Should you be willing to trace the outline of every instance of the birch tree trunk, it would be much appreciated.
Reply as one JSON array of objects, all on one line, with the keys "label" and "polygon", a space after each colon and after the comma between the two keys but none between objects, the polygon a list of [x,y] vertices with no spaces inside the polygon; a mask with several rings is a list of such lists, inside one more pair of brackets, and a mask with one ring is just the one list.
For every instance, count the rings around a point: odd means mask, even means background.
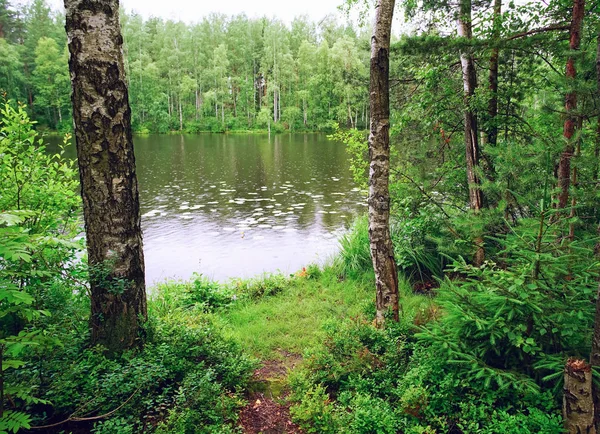
[{"label": "birch tree trunk", "polygon": [[[469,49],[463,49],[460,55],[464,93],[464,129],[466,153],[466,166],[469,196],[469,204],[472,211],[477,215],[483,207],[484,198],[481,189],[481,181],[477,172],[480,166],[480,154],[477,115],[470,106],[477,86],[477,79],[473,56]],[[458,21],[458,33],[460,37],[471,39],[472,35],[471,10],[472,6],[471,0],[461,0]],[[474,263],[477,267],[483,263],[485,255],[482,236],[477,236],[474,241],[477,247],[474,259]]]},{"label": "birch tree trunk", "polygon": [[571,183],[571,162],[575,149],[574,145],[576,129],[578,122],[578,117],[576,113],[577,105],[577,92],[574,90],[576,74],[575,59],[573,55],[575,51],[579,50],[581,38],[581,30],[585,7],[585,0],[574,0],[570,30],[569,48],[571,52],[567,60],[566,69],[566,76],[569,89],[565,97],[565,109],[567,113],[564,123],[563,136],[566,142],[564,150],[560,158],[557,173],[558,186],[560,190],[558,196],[558,209],[562,209],[567,206],[569,197],[569,190]]},{"label": "birch tree trunk", "polygon": [[69,65],[71,76],[73,113],[90,271],[91,307],[90,324],[92,343],[104,345],[110,352],[118,352],[140,344],[140,326],[147,316],[147,312],[139,202],[131,126],[131,114],[124,71],[118,0],[65,0],[66,26],[70,56]]},{"label": "birch tree trunk", "polygon": [[389,179],[390,164],[389,117],[389,51],[393,13],[395,0],[378,0],[371,44],[370,77],[370,114],[369,158],[370,162],[368,207],[370,248],[375,273],[376,285],[376,323],[382,327],[387,312],[392,309],[394,320],[399,321],[398,278],[389,224],[390,208]]},{"label": "birch tree trunk", "polygon": [[182,131],[183,127],[183,123],[182,106],[181,97],[180,95],[178,99],[179,101],[179,118],[180,132]]}]

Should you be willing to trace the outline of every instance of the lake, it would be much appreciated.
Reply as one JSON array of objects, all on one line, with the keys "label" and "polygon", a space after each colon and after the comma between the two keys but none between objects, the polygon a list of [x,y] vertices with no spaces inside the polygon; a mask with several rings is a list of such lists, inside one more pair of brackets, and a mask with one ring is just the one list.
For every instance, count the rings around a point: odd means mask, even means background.
[{"label": "lake", "polygon": [[313,262],[322,263],[338,250],[338,237],[348,229],[356,215],[366,210],[366,196],[354,184],[349,167],[349,159],[342,143],[329,141],[324,134],[306,134],[258,135],[235,134],[155,135],[134,137],[141,207],[147,283],[151,284],[168,278],[187,279],[195,272],[220,281],[233,277],[250,277],[267,272],[294,272]]}]

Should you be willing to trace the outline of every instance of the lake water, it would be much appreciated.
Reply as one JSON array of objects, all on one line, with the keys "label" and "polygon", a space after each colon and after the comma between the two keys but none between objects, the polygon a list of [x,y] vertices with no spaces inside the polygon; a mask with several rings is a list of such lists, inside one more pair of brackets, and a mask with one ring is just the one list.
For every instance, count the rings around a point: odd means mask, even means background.
[{"label": "lake water", "polygon": [[195,272],[219,280],[235,277],[250,277],[267,272],[295,272],[311,262],[323,262],[338,250],[338,238],[349,226],[357,214],[366,210],[366,199],[353,182],[349,167],[349,160],[343,144],[330,141],[322,134],[247,135],[200,134],[186,135],[138,136],[134,137],[142,217],[147,284],[170,278],[188,279]]}]

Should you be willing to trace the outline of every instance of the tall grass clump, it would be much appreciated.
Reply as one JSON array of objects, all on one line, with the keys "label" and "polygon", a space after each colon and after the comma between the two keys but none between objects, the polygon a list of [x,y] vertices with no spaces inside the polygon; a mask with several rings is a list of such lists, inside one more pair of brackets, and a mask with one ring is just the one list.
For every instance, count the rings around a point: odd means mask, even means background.
[{"label": "tall grass clump", "polygon": [[[400,271],[411,280],[425,281],[435,278],[441,278],[447,261],[446,256],[441,254],[442,248],[441,244],[447,244],[447,238],[431,236],[431,234],[440,234],[439,223],[435,216],[431,217],[423,213],[416,215],[411,214],[402,209],[396,218],[391,221],[390,228],[396,262]],[[356,277],[372,270],[372,263],[370,252],[368,222],[367,215],[358,217],[349,231],[340,238],[340,253],[337,264],[340,269],[340,273],[349,277]]]},{"label": "tall grass clump", "polygon": [[366,215],[357,218],[354,223],[351,229],[340,238],[340,253],[336,264],[340,269],[340,273],[349,277],[356,277],[372,269],[372,262],[370,252],[368,226],[368,220]]}]

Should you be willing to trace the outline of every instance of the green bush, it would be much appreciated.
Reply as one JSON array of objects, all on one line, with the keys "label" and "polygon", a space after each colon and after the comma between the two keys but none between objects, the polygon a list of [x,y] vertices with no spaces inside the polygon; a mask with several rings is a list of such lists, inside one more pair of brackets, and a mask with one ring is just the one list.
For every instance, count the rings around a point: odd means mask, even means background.
[{"label": "green bush", "polygon": [[210,311],[219,308],[227,307],[236,300],[235,294],[230,288],[215,281],[212,281],[200,275],[194,275],[191,287],[189,288],[185,299],[188,304],[204,304],[205,310]]},{"label": "green bush", "polygon": [[[79,299],[73,294],[74,286],[63,282],[74,278],[80,244],[72,241],[79,229],[78,214],[80,201],[76,191],[76,171],[73,163],[62,160],[62,154],[47,155],[43,141],[32,128],[32,124],[22,106],[14,107],[8,101],[0,109],[0,184],[2,188],[0,199],[0,351],[2,357],[2,396],[7,399],[1,403],[4,411],[0,421],[0,431],[15,431],[29,426],[31,419],[29,409],[33,406],[49,404],[47,400],[39,395],[35,383],[22,381],[23,376],[41,365],[32,363],[31,356],[41,355],[60,345],[60,340],[50,332],[48,325],[52,321],[59,321],[72,314],[72,303],[61,304],[65,294],[70,293],[72,299]],[[63,308],[55,318],[49,319],[51,309],[60,304]],[[68,140],[65,136],[65,147]]]},{"label": "green bush", "polygon": [[[45,376],[50,380],[41,388],[52,406],[42,409],[47,417],[73,414],[77,416],[91,412],[105,414],[125,404],[109,419],[96,423],[95,432],[106,433],[150,430],[159,425],[167,432],[219,432],[217,428],[227,426],[235,422],[241,399],[240,394],[247,383],[255,363],[243,355],[238,345],[224,338],[212,323],[205,319],[200,309],[176,311],[164,317],[150,317],[147,330],[148,340],[143,350],[130,351],[116,358],[108,358],[102,347],[86,348],[84,339],[76,339],[69,347],[53,353],[45,367]],[[195,431],[190,427],[211,426],[215,430]]]},{"label": "green bush", "polygon": [[266,274],[260,277],[243,280],[233,280],[231,284],[233,288],[240,297],[244,297],[252,299],[256,299],[267,296],[272,296],[279,293],[290,284],[290,279],[281,274],[274,273],[272,274]]},{"label": "green bush", "polygon": [[551,234],[545,239],[540,239],[542,248],[532,248],[528,240],[529,233],[525,223],[518,234],[503,241],[505,256],[503,266],[490,262],[480,268],[469,266],[464,261],[455,263],[452,272],[463,276],[460,280],[446,280],[440,289],[436,302],[444,313],[440,320],[432,323],[419,336],[447,355],[466,377],[486,388],[492,386],[521,390],[525,388],[538,388],[545,381],[558,386],[566,359],[572,356],[587,358],[591,346],[594,312],[593,300],[597,291],[597,263],[587,241],[570,243],[568,250],[556,244]]},{"label": "green bush", "polygon": [[[290,376],[293,404],[292,413],[295,421],[311,432],[356,433],[425,433],[448,432],[459,427],[463,433],[526,432],[560,433],[563,428],[557,401],[547,386],[535,384],[536,379],[523,372],[519,375],[514,367],[499,374],[506,376],[505,388],[493,382],[488,383],[484,374],[469,375],[468,369],[486,369],[479,364],[466,367],[451,356],[443,345],[422,336],[415,338],[415,312],[409,309],[402,323],[396,324],[390,323],[385,330],[377,329],[363,319],[348,321],[332,320],[326,327],[326,336],[322,346],[306,353],[304,368]],[[442,315],[441,319],[431,320],[426,329],[434,329],[444,323],[446,316]],[[465,346],[478,346],[477,342],[466,337]],[[522,387],[532,383],[534,387]]]}]

